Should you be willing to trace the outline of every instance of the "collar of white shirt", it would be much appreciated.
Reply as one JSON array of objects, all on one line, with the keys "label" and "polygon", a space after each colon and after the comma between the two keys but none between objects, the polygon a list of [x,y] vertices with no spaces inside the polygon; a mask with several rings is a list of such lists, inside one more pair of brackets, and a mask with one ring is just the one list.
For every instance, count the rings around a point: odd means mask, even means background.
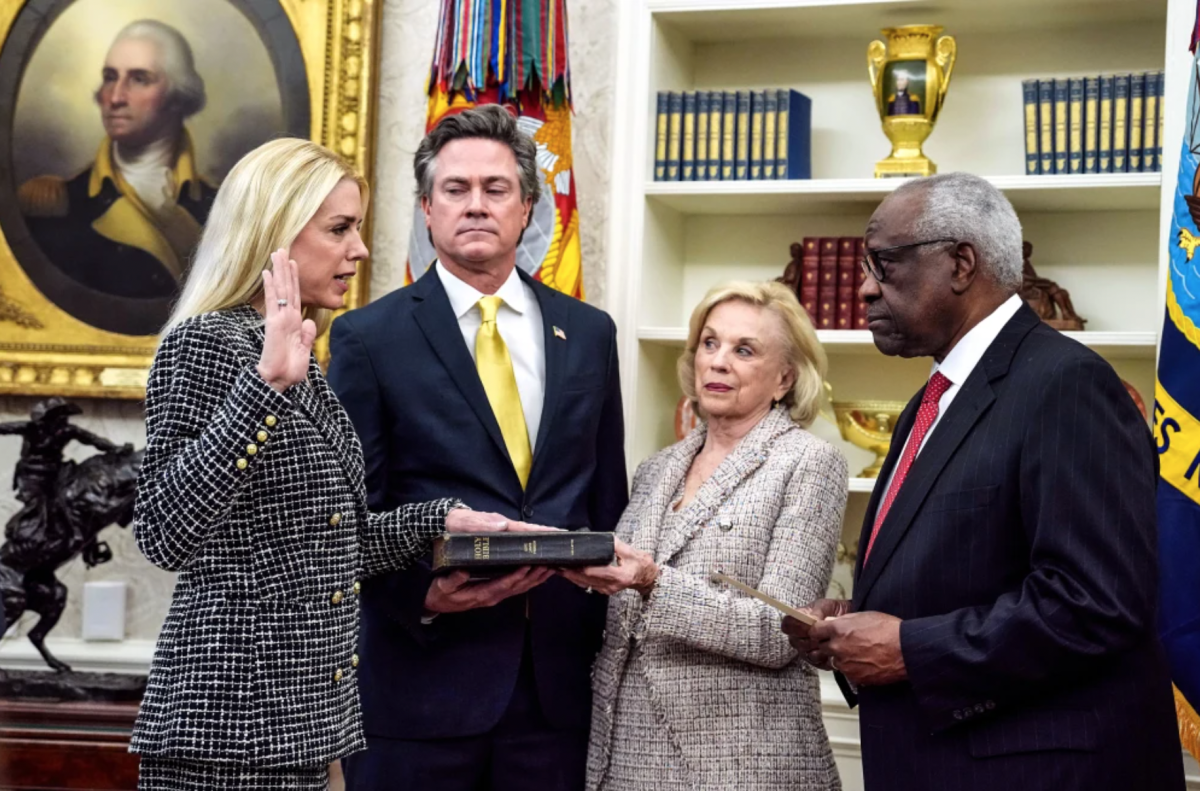
[{"label": "collar of white shirt", "polygon": [[[434,268],[445,290],[455,316],[460,319],[467,313],[475,308],[479,300],[486,295],[448,271],[436,261]],[[496,293],[507,307],[519,314],[523,314],[527,307],[527,297],[515,265],[509,276]]]},{"label": "collar of white shirt", "polygon": [[1018,294],[1014,294],[963,336],[941,363],[934,363],[931,373],[939,371],[950,380],[953,385],[961,386],[966,380],[1005,326],[1017,312],[1023,303]]}]

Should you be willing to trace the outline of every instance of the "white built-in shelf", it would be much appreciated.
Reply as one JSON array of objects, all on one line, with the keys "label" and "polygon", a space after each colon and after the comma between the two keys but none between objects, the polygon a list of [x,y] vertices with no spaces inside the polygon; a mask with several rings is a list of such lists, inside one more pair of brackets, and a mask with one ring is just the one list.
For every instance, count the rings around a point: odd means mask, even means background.
[{"label": "white built-in shelf", "polygon": [[[1153,359],[1156,351],[1156,334],[1152,332],[1118,332],[1084,331],[1063,333],[1082,343],[1107,358],[1134,359]],[[829,355],[865,354],[879,354],[868,330],[817,330],[818,338]],[[686,342],[687,327],[639,327],[638,337],[641,342],[674,346],[681,346]]]},{"label": "white built-in shelf", "polygon": [[852,493],[872,493],[877,479],[875,478],[867,478],[853,477],[849,479],[849,491]]},{"label": "white built-in shelf", "polygon": [[[646,198],[687,215],[765,215],[832,214],[847,211],[872,211],[880,200],[906,179],[861,178],[764,181],[692,182],[649,181],[645,186]],[[1128,210],[1158,210],[1162,173],[1142,173],[1051,176],[994,176],[987,180],[1003,191],[1018,211],[1061,212]]]},{"label": "white built-in shelf", "polygon": [[881,27],[920,23],[937,23],[953,34],[977,33],[996,34],[1012,33],[1032,29],[1060,28],[1077,29],[1081,26],[1116,25],[1154,22],[1165,25],[1167,0],[1005,0],[1001,2],[982,0],[940,0],[935,5],[925,0],[646,0],[646,5],[662,25],[688,40],[696,43],[773,39],[810,39],[855,38],[876,33]]}]

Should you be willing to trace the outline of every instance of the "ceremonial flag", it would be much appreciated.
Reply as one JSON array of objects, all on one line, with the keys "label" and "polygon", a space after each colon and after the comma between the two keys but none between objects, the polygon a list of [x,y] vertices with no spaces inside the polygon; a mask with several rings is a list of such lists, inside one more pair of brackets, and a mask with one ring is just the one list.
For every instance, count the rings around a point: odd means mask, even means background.
[{"label": "ceremonial flag", "polygon": [[1196,29],[1194,25],[1191,48],[1193,56],[1188,93],[1185,129],[1175,191],[1169,245],[1169,272],[1166,289],[1166,309],[1158,362],[1154,412],[1154,431],[1160,457],[1158,504],[1160,572],[1160,634],[1170,660],[1182,744],[1200,759],[1200,649],[1200,256],[1195,255],[1200,242],[1200,183],[1197,166],[1200,155],[1200,60],[1196,56]]},{"label": "ceremonial flag", "polygon": [[[535,140],[544,189],[517,252],[517,265],[543,283],[577,298],[584,299],[578,211],[572,167],[570,78],[567,54],[566,0],[443,0],[428,85],[427,132],[445,116],[481,104],[497,103],[506,106],[517,118],[518,126]],[[406,285],[423,275],[436,256],[418,203],[415,209],[406,275]]]}]

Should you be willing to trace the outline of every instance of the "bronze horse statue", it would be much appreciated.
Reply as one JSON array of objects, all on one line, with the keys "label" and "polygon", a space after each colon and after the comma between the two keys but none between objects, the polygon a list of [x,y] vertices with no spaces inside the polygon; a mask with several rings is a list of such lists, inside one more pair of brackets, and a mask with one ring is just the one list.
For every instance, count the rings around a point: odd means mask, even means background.
[{"label": "bronze horse statue", "polygon": [[[79,412],[78,408],[56,397],[35,405],[29,421],[0,424],[0,434],[21,434],[25,440],[13,483],[24,506],[7,521],[4,544],[0,548],[0,592],[6,624],[13,624],[27,609],[41,615],[28,636],[50,667],[60,673],[71,669],[45,648],[44,639],[60,618],[67,600],[67,588],[54,576],[57,569],[79,553],[90,568],[113,558],[107,543],[96,540],[100,531],[113,524],[128,526],[132,520],[137,480],[143,453],[127,445],[120,447],[69,423],[68,416]],[[62,459],[62,448],[73,440],[95,446],[104,451],[79,463]]]}]

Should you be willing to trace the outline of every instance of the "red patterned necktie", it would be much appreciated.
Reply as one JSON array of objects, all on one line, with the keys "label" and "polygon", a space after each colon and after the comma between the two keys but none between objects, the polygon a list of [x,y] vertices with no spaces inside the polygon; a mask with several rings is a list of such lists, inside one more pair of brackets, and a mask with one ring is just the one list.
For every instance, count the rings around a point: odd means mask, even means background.
[{"label": "red patterned necktie", "polygon": [[864,567],[883,523],[904,482],[925,437],[939,414],[939,401],[951,385],[951,381],[940,372],[935,372],[928,383],[916,415],[914,424],[907,444],[893,476],[891,484],[877,513],[864,558]]}]

